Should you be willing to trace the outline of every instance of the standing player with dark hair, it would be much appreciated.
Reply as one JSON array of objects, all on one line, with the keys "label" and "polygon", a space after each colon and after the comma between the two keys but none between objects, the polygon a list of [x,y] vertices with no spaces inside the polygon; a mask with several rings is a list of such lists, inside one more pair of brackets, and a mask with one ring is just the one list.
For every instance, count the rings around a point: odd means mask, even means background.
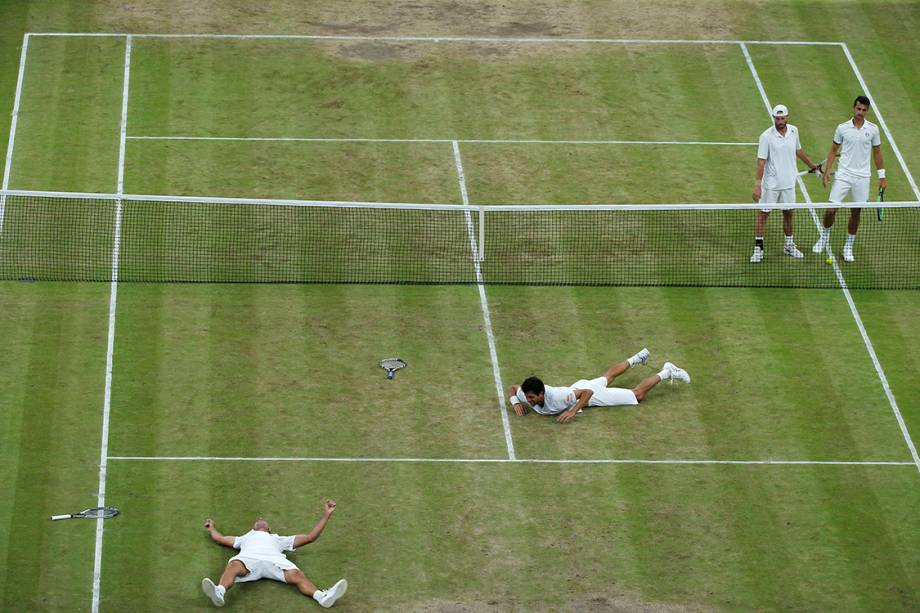
[{"label": "standing player with dark hair", "polygon": [[[811,161],[802,148],[797,127],[787,123],[788,111],[786,105],[778,104],[772,110],[774,124],[760,135],[757,154],[758,162],[754,189],[752,195],[754,201],[764,204],[795,204],[795,183],[797,176],[796,158],[800,159],[812,170],[818,168]],[[755,223],[755,247],[749,262],[754,263],[762,262],[764,255],[764,236],[767,219],[772,208],[766,207],[757,212]],[[795,258],[805,257],[793,242],[793,209],[783,209],[783,227],[785,238],[784,253]]]},{"label": "standing player with dark hair", "polygon": [[650,390],[663,380],[674,379],[690,384],[690,376],[682,369],[669,362],[665,363],[660,372],[644,379],[633,389],[608,387],[615,378],[637,364],[646,364],[650,356],[649,350],[644,348],[628,359],[613,365],[602,376],[589,380],[580,380],[568,387],[556,387],[546,386],[538,377],[529,377],[519,386],[513,385],[508,388],[509,400],[519,416],[525,415],[529,408],[542,415],[557,415],[558,423],[565,423],[569,421],[586,406],[625,406],[638,404]]},{"label": "standing player with dark hair", "polygon": [[[860,95],[854,101],[852,119],[838,125],[835,132],[822,178],[823,185],[827,186],[830,170],[839,153],[840,159],[829,197],[831,203],[841,203],[849,193],[852,202],[868,202],[871,173],[869,158],[871,153],[877,170],[880,191],[887,188],[884,162],[880,146],[881,145],[879,127],[865,118],[870,108],[870,101],[866,96]],[[853,208],[850,213],[847,238],[843,251],[843,259],[847,262],[854,262],[853,247],[860,221],[861,208]],[[828,208],[825,213],[820,237],[813,247],[813,253],[820,253],[826,248],[834,222],[837,208]]]}]

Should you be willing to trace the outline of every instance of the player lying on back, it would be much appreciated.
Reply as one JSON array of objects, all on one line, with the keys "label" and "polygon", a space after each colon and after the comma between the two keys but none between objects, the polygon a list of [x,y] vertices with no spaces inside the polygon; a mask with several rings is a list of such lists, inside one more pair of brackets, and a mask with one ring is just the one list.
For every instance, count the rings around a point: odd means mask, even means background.
[{"label": "player lying on back", "polygon": [[290,536],[282,536],[272,533],[268,522],[261,518],[256,521],[252,530],[241,536],[225,536],[218,531],[212,519],[207,519],[205,526],[212,540],[219,544],[241,550],[239,554],[231,558],[217,584],[208,578],[202,580],[202,589],[216,607],[224,606],[226,593],[235,583],[254,581],[264,578],[295,585],[302,594],[315,600],[324,608],[330,608],[347,590],[347,581],[343,578],[327,590],[319,590],[294,563],[287,559],[283,552],[292,551],[319,538],[336,507],[335,500],[325,500],[323,507],[323,516],[309,533]]},{"label": "player lying on back", "polygon": [[646,364],[650,356],[648,349],[644,348],[633,356],[612,366],[602,376],[589,380],[580,380],[567,387],[554,387],[545,385],[538,377],[530,377],[519,386],[513,385],[508,388],[509,400],[518,416],[524,416],[530,408],[540,415],[556,415],[558,423],[566,423],[585,407],[620,406],[635,405],[642,401],[648,392],[663,380],[679,380],[689,384],[691,379],[687,372],[667,361],[659,373],[647,377],[632,389],[608,387],[616,377],[638,364]]}]

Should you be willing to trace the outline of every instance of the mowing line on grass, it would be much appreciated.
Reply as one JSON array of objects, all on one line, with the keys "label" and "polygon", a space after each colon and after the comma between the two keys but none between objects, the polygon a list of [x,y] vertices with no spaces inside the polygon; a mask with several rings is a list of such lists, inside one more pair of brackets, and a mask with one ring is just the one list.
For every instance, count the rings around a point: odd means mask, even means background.
[{"label": "mowing line on grass", "polygon": [[[108,454],[108,446],[114,347],[119,255],[122,212],[122,203],[119,197],[116,201],[115,212],[115,226],[112,257],[112,273],[109,309],[104,401],[102,426],[97,506],[104,507],[105,503]],[[123,92],[121,113],[119,154],[117,184],[117,193],[120,197],[123,193],[127,115],[132,37],[128,35],[126,39],[123,81]],[[104,519],[99,517],[96,524],[92,600],[92,613],[99,613],[102,554],[104,527]]]},{"label": "mowing line on grass", "polygon": [[[831,260],[834,271],[850,310],[880,381],[883,389],[900,428],[903,437],[913,459],[913,463],[920,473],[920,458],[884,372],[849,290],[838,263],[828,243],[825,249],[826,254]],[[762,83],[746,46],[742,43],[741,48],[766,108],[768,115],[772,116],[772,107],[763,87]],[[804,198],[808,204],[813,204],[802,177],[798,176],[797,181]],[[820,230],[822,225],[814,209],[810,208],[810,213],[816,228]],[[904,171],[908,172],[905,164]]]},{"label": "mowing line on grass", "polygon": [[[17,127],[21,96],[29,39],[29,33],[24,35],[23,40],[16,87],[10,127],[10,131],[4,169],[1,190],[8,190],[10,173]],[[2,234],[4,218],[6,198],[6,193],[0,196],[0,232]]]},{"label": "mowing line on grass", "polygon": [[536,458],[524,459],[500,458],[395,458],[373,457],[238,457],[216,456],[109,456],[108,460],[119,461],[215,461],[238,462],[322,462],[345,463],[460,463],[483,464],[615,464],[684,465],[820,465],[843,466],[914,466],[912,461],[837,461],[768,459],[764,460],[655,459],[540,459]]},{"label": "mowing line on grass", "polygon": [[[384,36],[362,35],[308,35],[286,34],[262,34],[154,33],[130,33],[136,38],[182,39],[187,38],[256,40],[260,39],[295,40],[370,41],[413,42],[486,42],[490,43],[585,44],[599,43],[610,44],[694,44],[711,45],[730,44],[816,46],[840,46],[844,43],[834,41],[748,40],[688,39],[631,39],[540,37],[479,37],[446,35],[442,36]],[[127,37],[129,33],[53,32],[33,32],[33,36],[111,37]]]},{"label": "mowing line on grass", "polygon": [[857,79],[866,95],[869,99],[880,124],[886,135],[891,146],[892,150],[897,158],[902,169],[916,198],[920,201],[920,191],[896,143],[893,135],[890,131],[863,77],[847,45],[843,42],[841,47]]},{"label": "mowing line on grass", "polygon": [[284,142],[381,143],[415,143],[438,144],[452,143],[487,144],[551,144],[574,145],[679,145],[740,146],[757,146],[754,142],[687,141],[619,140],[596,140],[584,139],[580,140],[520,139],[453,139],[407,138],[335,137],[235,137],[189,136],[179,135],[175,136],[128,136],[128,140],[140,140],[157,141],[164,140],[193,141]]},{"label": "mowing line on grass", "polygon": [[[463,206],[467,209],[464,213],[465,217],[479,294],[485,330],[488,342],[490,356],[505,438],[507,452],[509,460],[516,459],[502,384],[496,346],[480,263],[482,253],[481,234],[478,247],[471,211],[458,142],[453,140],[452,148]],[[480,233],[483,227],[483,215],[480,210]]]}]

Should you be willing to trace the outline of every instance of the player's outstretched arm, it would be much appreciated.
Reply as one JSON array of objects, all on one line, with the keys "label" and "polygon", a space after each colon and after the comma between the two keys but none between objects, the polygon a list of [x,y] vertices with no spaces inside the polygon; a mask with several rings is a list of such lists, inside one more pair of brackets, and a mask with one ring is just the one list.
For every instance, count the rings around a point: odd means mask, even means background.
[{"label": "player's outstretched arm", "polygon": [[311,543],[317,540],[325,528],[328,521],[336,509],[336,502],[331,499],[324,500],[324,509],[322,517],[311,531],[307,534],[299,534],[295,536],[294,547],[295,548]]},{"label": "player's outstretched arm", "polygon": [[208,531],[211,538],[218,544],[233,548],[236,537],[232,536],[226,536],[220,533],[216,528],[212,519],[208,518],[205,523],[205,527]]},{"label": "player's outstretched arm", "polygon": [[507,392],[509,397],[509,401],[518,416],[524,416],[528,411],[527,406],[520,402],[521,401],[517,398],[517,394],[519,387],[516,385],[512,385],[508,387]]},{"label": "player's outstretched arm", "polygon": [[804,163],[806,164],[811,172],[815,172],[822,173],[823,169],[820,165],[814,164],[803,149],[798,149],[796,152],[796,156]]}]

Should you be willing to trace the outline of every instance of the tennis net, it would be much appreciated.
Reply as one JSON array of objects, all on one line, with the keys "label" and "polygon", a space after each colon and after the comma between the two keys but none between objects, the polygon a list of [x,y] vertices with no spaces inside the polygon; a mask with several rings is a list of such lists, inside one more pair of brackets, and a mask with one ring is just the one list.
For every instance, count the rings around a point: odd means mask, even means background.
[{"label": "tennis net", "polygon": [[815,255],[810,250],[818,235],[816,221],[824,214],[819,205],[794,205],[796,240],[805,257],[798,260],[783,254],[782,218],[778,211],[769,218],[763,263],[752,264],[754,205],[649,205],[479,206],[201,198],[10,191],[0,194],[0,279],[13,280],[182,282],[594,285],[836,288],[844,281],[852,289],[920,289],[920,202],[886,203],[885,220],[877,221],[874,211],[865,210],[855,247],[856,262],[844,262],[839,257],[846,234],[847,211],[839,211],[828,252]]}]

